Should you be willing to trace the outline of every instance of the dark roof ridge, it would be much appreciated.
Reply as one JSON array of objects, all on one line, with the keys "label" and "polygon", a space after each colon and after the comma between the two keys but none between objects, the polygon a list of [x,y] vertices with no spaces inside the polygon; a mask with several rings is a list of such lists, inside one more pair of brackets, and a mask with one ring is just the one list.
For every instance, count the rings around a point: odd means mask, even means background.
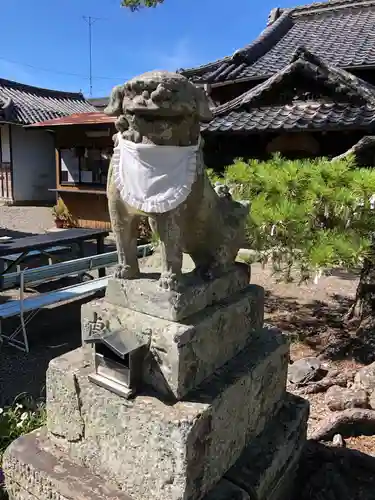
[{"label": "dark roof ridge", "polygon": [[282,9],[281,7],[279,10],[279,16],[285,11],[292,11],[293,16],[298,16],[311,13],[329,11],[362,6],[367,6],[375,5],[375,0],[327,0],[329,1],[318,2],[314,2],[309,4],[301,5],[291,8]]},{"label": "dark roof ridge", "polygon": [[232,62],[244,62],[248,64],[251,64],[261,57],[273,47],[277,41],[285,35],[294,24],[290,15],[290,10],[285,10],[279,18],[273,23],[268,25],[255,40],[248,45],[234,52],[231,58]]},{"label": "dark roof ridge", "polygon": [[67,98],[77,99],[81,99],[85,100],[84,95],[80,92],[70,92],[43,88],[22,83],[2,78],[0,78],[0,86],[3,86],[28,92],[33,92],[41,94],[45,96],[51,95],[52,96],[57,96]]},{"label": "dark roof ridge", "polygon": [[251,64],[268,52],[276,42],[286,34],[293,25],[293,23],[289,9],[285,9],[279,18],[271,24],[267,25],[257,38],[248,45],[235,51],[232,55],[198,67],[187,69],[179,69],[178,71],[188,77],[192,73],[196,75],[201,72],[205,72],[211,68],[213,71],[209,78],[211,79],[215,77],[215,70],[221,70],[221,63],[242,63]]},{"label": "dark roof ridge", "polygon": [[214,117],[222,115],[239,108],[245,104],[249,104],[257,98],[265,91],[272,87],[272,85],[281,81],[284,76],[296,70],[301,69],[316,74],[319,68],[323,76],[326,76],[326,82],[330,81],[330,85],[336,85],[338,90],[343,93],[345,85],[348,88],[363,101],[375,107],[375,87],[373,87],[366,82],[344,70],[327,65],[319,58],[303,47],[299,47],[296,51],[291,62],[264,82],[232,100],[217,107],[212,110]]}]

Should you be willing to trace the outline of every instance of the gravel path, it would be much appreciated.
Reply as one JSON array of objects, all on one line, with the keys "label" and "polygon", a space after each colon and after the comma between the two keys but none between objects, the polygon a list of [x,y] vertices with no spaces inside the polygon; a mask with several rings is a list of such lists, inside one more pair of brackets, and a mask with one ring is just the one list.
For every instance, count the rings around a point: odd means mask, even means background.
[{"label": "gravel path", "polygon": [[32,234],[38,234],[43,233],[54,226],[54,221],[52,216],[50,207],[36,207],[14,206],[0,206],[0,236],[11,236],[16,238],[26,236]]}]

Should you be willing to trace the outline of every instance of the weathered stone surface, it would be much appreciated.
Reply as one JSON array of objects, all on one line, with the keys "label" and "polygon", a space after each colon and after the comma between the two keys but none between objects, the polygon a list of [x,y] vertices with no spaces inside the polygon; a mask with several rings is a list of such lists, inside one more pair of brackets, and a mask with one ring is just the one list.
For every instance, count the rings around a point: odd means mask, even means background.
[{"label": "weathered stone surface", "polygon": [[158,392],[167,396],[171,393],[179,400],[220,367],[236,355],[250,342],[260,334],[263,323],[264,299],[264,289],[255,285],[249,285],[244,289],[218,305],[209,307],[179,323],[153,317],[149,315],[112,305],[104,300],[95,301],[85,304],[82,308],[82,331],[87,330],[86,325],[91,324],[96,317],[96,323],[107,324],[109,330],[113,331],[126,325],[126,329],[135,333],[147,330],[151,331],[150,353],[144,365],[144,380]]},{"label": "weathered stone surface", "polygon": [[295,361],[293,364],[289,365],[288,372],[288,379],[291,383],[300,385],[312,380],[316,377],[319,371],[321,366],[321,362],[317,358],[313,357],[308,357]]},{"label": "weathered stone surface", "polygon": [[[75,372],[69,369],[70,365],[62,358],[59,372],[47,371],[47,387],[54,387],[54,392],[49,395],[47,417],[49,427],[54,429],[56,435],[64,434],[69,441],[77,441],[83,438],[84,434],[84,422],[81,413],[81,409],[80,392]],[[86,366],[87,362],[84,357],[79,356],[79,360]],[[72,351],[72,357],[77,356],[77,351]],[[65,408],[64,412],[59,411],[61,407]]]},{"label": "weathered stone surface", "polygon": [[263,432],[250,442],[235,465],[223,476],[249,493],[251,500],[289,500],[290,487],[293,483],[293,476],[306,439],[309,405],[306,400],[287,394],[283,405],[277,415],[268,423]]},{"label": "weathered stone surface", "polygon": [[[95,474],[102,475],[115,482],[137,500],[151,497],[157,500],[199,499],[212,488],[235,462],[247,443],[261,433],[267,423],[281,406],[285,389],[288,348],[287,340],[276,330],[263,330],[262,335],[236,357],[203,382],[194,393],[189,394],[188,401],[167,404],[151,396],[139,396],[132,401],[127,401],[89,382],[87,376],[90,371],[88,367],[82,368],[77,353],[65,355],[50,362],[49,372],[66,370],[66,363],[71,365],[69,370],[75,372],[80,392],[81,414],[85,424],[84,438],[77,442],[68,441],[68,428],[64,434],[59,424],[58,437],[54,436],[54,442],[71,457],[73,461],[89,467]],[[47,389],[48,399],[56,397],[56,389],[52,386]],[[63,406],[58,410],[64,414],[68,409]],[[54,428],[50,426],[49,431],[53,437]],[[55,380],[55,376],[49,375],[49,380]],[[48,421],[55,422],[53,417]]]},{"label": "weathered stone surface", "polygon": [[[236,463],[210,492],[205,496],[203,500],[290,500],[296,468],[305,439],[308,413],[308,402],[287,394],[285,402],[279,412],[269,423],[258,437],[248,445]],[[113,485],[96,476],[88,469],[72,462],[48,440],[43,429],[19,438],[9,447],[4,458],[4,464],[10,500],[44,500],[49,497],[58,500],[78,499],[83,500],[131,500],[128,496]]]},{"label": "weathered stone surface", "polygon": [[359,387],[369,392],[375,390],[375,362],[369,365],[362,368],[356,373],[354,380],[354,384]]},{"label": "weathered stone surface", "polygon": [[211,305],[226,299],[235,293],[243,289],[250,283],[250,267],[246,264],[237,262],[228,272],[222,273],[219,277],[209,280],[204,280],[198,277],[196,273],[192,272],[182,275],[182,285],[178,291],[169,291],[159,288],[157,282],[159,275],[156,271],[142,274],[138,279],[127,280],[113,279],[109,280],[106,292],[106,300],[112,304],[124,307],[156,317],[174,321],[180,321],[198,312]]},{"label": "weathered stone surface", "polygon": [[325,401],[328,407],[332,411],[339,411],[351,408],[368,408],[368,399],[366,391],[355,387],[349,388],[345,388],[338,386],[331,386],[327,391],[325,397]]},{"label": "weathered stone surface", "polygon": [[59,500],[130,500],[129,496],[115,488],[104,479],[93,474],[88,469],[70,461],[67,457],[55,450],[47,438],[45,429],[41,429],[30,434],[21,437],[12,443],[4,455],[3,464],[6,480],[6,486],[9,496],[9,500],[44,500],[48,499]]},{"label": "weathered stone surface", "polygon": [[369,397],[369,405],[371,409],[375,410],[375,391],[371,391],[373,392],[370,392]]}]

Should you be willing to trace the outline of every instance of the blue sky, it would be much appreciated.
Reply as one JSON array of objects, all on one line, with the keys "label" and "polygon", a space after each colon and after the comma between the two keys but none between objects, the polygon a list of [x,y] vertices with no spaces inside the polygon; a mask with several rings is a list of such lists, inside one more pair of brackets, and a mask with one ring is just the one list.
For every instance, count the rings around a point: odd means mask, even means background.
[{"label": "blue sky", "polygon": [[91,16],[99,18],[93,25],[93,97],[108,95],[112,87],[140,73],[154,69],[174,70],[183,67],[191,67],[218,59],[251,42],[265,27],[268,14],[273,7],[290,7],[302,2],[290,0],[165,0],[164,4],[154,9],[147,9],[134,13],[120,7],[120,0],[1,0],[2,42],[0,48],[0,77],[47,88],[82,92],[89,96],[88,27],[82,16]]}]

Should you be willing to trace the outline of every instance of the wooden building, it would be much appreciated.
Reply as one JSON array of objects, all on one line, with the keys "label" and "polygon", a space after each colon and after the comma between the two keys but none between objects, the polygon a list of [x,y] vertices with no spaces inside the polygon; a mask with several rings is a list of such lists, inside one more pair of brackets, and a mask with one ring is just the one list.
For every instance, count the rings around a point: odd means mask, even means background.
[{"label": "wooden building", "polygon": [[375,52],[374,48],[375,18],[375,0],[331,0],[287,9],[273,9],[270,14],[267,27],[255,41],[231,55],[196,68],[179,71],[197,85],[205,88],[215,106],[213,121],[202,129],[206,140],[205,153],[207,165],[216,168],[230,164],[236,156],[265,158],[272,152],[279,151],[288,157],[319,156],[335,156],[343,153],[365,136],[373,134],[375,122]]},{"label": "wooden building", "polygon": [[52,135],[42,129],[27,130],[27,126],[36,122],[61,117],[80,112],[95,111],[94,106],[87,102],[82,94],[44,89],[0,78],[0,200],[19,204],[48,202],[53,201],[53,194],[49,192],[49,188],[55,186],[54,153],[54,144]]},{"label": "wooden building", "polygon": [[34,124],[31,128],[47,130],[54,134],[55,148],[56,187],[50,190],[55,192],[64,202],[72,217],[78,227],[110,229],[110,226],[106,194],[106,186],[109,163],[113,148],[113,142],[112,137],[116,132],[114,124],[115,119],[100,112],[91,112],[71,115],[60,119],[50,120]]}]

